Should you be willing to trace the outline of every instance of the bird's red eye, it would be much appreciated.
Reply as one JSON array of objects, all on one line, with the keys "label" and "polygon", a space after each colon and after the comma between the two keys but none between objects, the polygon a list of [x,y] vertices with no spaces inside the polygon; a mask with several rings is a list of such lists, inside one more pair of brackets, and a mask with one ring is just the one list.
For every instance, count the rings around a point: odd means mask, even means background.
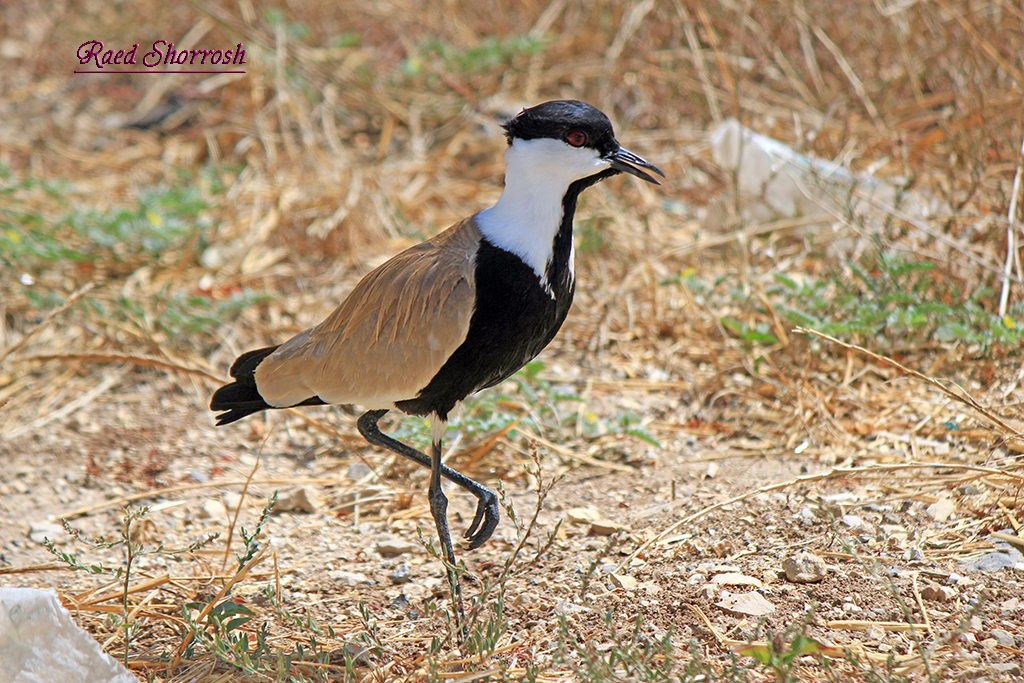
[{"label": "bird's red eye", "polygon": [[577,147],[583,146],[586,142],[587,138],[586,134],[580,131],[573,131],[568,134],[566,138],[570,145]]}]

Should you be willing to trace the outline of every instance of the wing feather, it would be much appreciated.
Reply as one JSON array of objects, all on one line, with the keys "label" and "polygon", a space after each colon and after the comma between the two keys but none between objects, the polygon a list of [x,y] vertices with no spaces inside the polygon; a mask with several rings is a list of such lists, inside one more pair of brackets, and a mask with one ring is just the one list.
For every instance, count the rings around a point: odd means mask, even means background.
[{"label": "wing feather", "polygon": [[427,241],[403,251],[364,277],[340,306],[320,324],[291,338],[259,365],[255,374],[259,394],[272,406],[290,406],[315,396],[329,403],[357,403],[369,408],[389,407],[396,401],[414,398],[465,339],[475,303],[474,260],[482,234],[471,217]]}]

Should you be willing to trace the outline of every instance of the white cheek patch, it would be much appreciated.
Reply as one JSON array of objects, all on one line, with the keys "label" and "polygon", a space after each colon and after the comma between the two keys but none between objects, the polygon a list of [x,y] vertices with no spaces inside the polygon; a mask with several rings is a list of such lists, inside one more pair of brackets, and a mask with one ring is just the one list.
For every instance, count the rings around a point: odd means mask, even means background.
[{"label": "white cheek patch", "polygon": [[[496,205],[477,214],[477,222],[482,232],[493,244],[520,257],[536,274],[541,284],[553,296],[547,278],[547,267],[552,258],[554,241],[563,217],[562,201],[571,183],[607,169],[611,165],[592,148],[574,148],[562,141],[551,139],[521,140],[516,139],[506,152],[507,167],[504,190]],[[574,248],[570,246],[569,263],[570,278],[574,268]]]}]

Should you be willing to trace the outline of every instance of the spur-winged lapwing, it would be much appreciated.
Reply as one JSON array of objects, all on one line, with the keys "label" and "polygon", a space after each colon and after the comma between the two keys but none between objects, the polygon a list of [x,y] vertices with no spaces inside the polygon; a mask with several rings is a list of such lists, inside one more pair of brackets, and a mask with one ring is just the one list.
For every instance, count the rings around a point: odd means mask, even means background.
[{"label": "spur-winged lapwing", "polygon": [[[357,421],[359,432],[371,443],[430,467],[429,503],[445,558],[454,602],[462,630],[466,627],[441,481],[443,476],[478,497],[477,510],[466,534],[471,550],[489,539],[499,520],[498,498],[493,491],[442,464],[442,436],[451,410],[468,395],[503,381],[529,362],[552,340],[567,315],[574,293],[573,216],[582,190],[621,171],[658,184],[643,168],[665,176],[657,167],[620,146],[607,115],[580,101],[550,101],[522,111],[504,125],[507,141],[505,187],[497,203],[396,256],[366,275],[328,319],[277,346],[250,351],[237,358],[229,372],[234,381],[216,391],[210,404],[222,426],[264,409],[327,404],[359,404],[368,410]],[[381,433],[377,422],[390,409],[431,418],[432,444],[430,456]]]}]

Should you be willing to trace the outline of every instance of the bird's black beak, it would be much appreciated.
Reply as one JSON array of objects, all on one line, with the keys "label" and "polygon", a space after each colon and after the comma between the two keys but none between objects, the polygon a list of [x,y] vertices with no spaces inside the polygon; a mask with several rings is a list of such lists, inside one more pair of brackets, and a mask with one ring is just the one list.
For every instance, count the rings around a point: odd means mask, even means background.
[{"label": "bird's black beak", "polygon": [[633,175],[653,184],[660,185],[660,182],[651,175],[640,169],[648,169],[665,178],[665,175],[658,167],[620,146],[617,151],[605,157],[612,169]]}]

